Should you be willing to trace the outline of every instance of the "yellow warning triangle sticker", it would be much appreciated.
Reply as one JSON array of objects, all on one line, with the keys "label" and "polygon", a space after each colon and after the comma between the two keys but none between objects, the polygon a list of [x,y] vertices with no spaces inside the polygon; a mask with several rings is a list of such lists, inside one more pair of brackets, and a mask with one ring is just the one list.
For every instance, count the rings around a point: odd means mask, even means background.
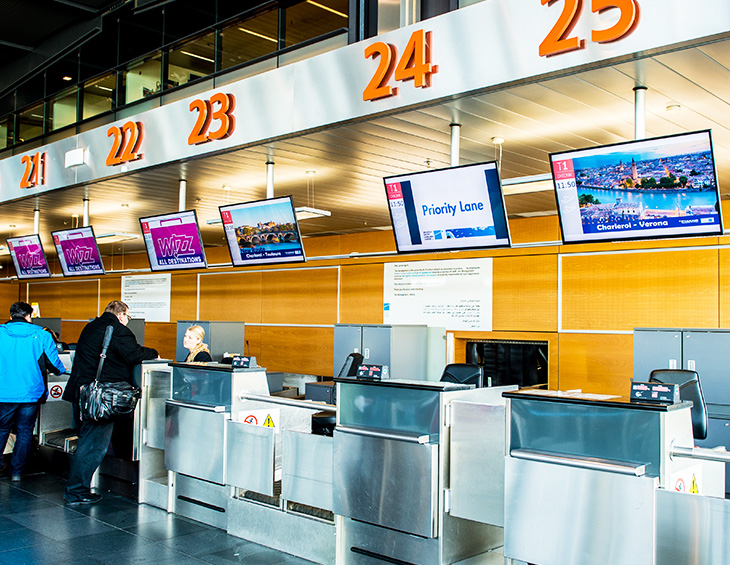
[{"label": "yellow warning triangle sticker", "polygon": [[264,427],[271,427],[271,428],[275,427],[274,422],[270,414],[268,414],[263,424]]},{"label": "yellow warning triangle sticker", "polygon": [[696,478],[696,477],[693,473],[690,489],[690,493],[697,494],[699,493]]}]

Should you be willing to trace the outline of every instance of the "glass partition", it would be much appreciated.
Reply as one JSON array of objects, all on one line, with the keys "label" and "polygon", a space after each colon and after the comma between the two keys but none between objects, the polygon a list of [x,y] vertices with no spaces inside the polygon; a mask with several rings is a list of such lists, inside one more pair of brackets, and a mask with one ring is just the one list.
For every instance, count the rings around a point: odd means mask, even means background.
[{"label": "glass partition", "polygon": [[184,44],[169,51],[168,75],[165,84],[165,89],[172,88],[202,78],[215,72],[215,32],[206,35]]},{"label": "glass partition", "polygon": [[278,45],[278,13],[275,9],[242,22],[238,22],[221,30],[221,69],[227,69],[267,55],[276,52]]},{"label": "glass partition", "polygon": [[99,78],[89,81],[83,85],[83,120],[105,112],[111,111],[114,107],[114,101],[116,90],[116,73],[110,73]]},{"label": "glass partition", "polygon": [[44,106],[42,102],[29,108],[27,108],[18,115],[18,132],[19,142],[23,142],[42,135],[43,133],[43,128],[44,116],[43,118]]},{"label": "glass partition", "polygon": [[127,104],[150,96],[161,91],[162,69],[162,57],[160,51],[152,56],[132,62],[122,72],[122,87],[124,94],[124,99],[119,101],[120,105]]},{"label": "glass partition", "polygon": [[349,23],[348,8],[349,0],[306,0],[285,9],[286,15],[285,46],[289,47],[339,29],[348,27]]},{"label": "glass partition", "polygon": [[0,150],[5,149],[12,145],[12,117],[6,117],[0,121]]},{"label": "glass partition", "polygon": [[75,123],[77,120],[77,88],[74,87],[58,94],[50,99],[49,110],[49,130],[53,131]]}]

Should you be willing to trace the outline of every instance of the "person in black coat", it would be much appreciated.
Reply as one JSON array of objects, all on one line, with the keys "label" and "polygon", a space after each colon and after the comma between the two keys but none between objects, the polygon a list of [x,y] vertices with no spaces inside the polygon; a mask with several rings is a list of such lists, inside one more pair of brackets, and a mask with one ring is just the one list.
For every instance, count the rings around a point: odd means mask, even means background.
[{"label": "person in black coat", "polygon": [[[95,379],[106,329],[110,324],[114,328],[99,381],[104,382],[117,382],[124,381],[134,384],[133,368],[143,361],[158,358],[158,353],[155,349],[144,347],[138,344],[132,331],[126,327],[129,317],[129,310],[126,304],[120,301],[112,301],[107,306],[103,314],[86,325],[82,331],[77,344],[70,377],[62,398],[74,404],[74,415],[78,413],[79,388]],[[101,496],[91,492],[90,485],[92,476],[101,463],[107,451],[113,430],[114,421],[98,422],[83,420],[80,425],[77,447],[72,460],[67,484],[64,493],[65,502],[72,507],[81,504],[92,504],[100,500]]]}]

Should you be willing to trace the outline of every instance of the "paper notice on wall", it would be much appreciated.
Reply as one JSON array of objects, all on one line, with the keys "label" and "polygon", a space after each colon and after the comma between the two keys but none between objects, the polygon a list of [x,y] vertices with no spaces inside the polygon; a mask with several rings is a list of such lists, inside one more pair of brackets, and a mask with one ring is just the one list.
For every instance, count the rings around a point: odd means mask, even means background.
[{"label": "paper notice on wall", "polygon": [[424,324],[429,326],[444,327],[448,330],[492,331],[492,272],[493,266],[491,258],[474,259],[412,262],[408,263],[386,263],[384,271],[384,304],[383,321],[387,324]]},{"label": "paper notice on wall", "polygon": [[147,275],[122,276],[122,300],[129,306],[131,318],[141,318],[148,322],[170,322],[171,274],[151,274]]}]

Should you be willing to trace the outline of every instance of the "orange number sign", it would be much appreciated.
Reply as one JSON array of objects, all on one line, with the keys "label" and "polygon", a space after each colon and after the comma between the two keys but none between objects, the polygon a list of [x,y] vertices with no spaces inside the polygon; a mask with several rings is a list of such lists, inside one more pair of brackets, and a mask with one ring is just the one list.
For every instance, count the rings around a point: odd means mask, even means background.
[{"label": "orange number sign", "polygon": [[[564,0],[563,9],[556,23],[539,46],[539,56],[550,56],[585,48],[585,40],[575,36],[569,36],[579,19],[582,6],[582,0]],[[637,0],[591,0],[591,11],[596,14],[615,8],[619,10],[619,18],[616,24],[607,29],[591,31],[591,41],[598,43],[607,43],[619,40],[631,33],[638,23],[639,17],[639,6]],[[551,5],[558,0],[540,0],[542,5]]]},{"label": "orange number sign", "polygon": [[25,155],[21,158],[21,162],[25,167],[20,184],[20,188],[30,188],[45,183],[45,170],[46,154],[44,153],[38,152],[32,155]]},{"label": "orange number sign", "polygon": [[[188,138],[188,145],[194,145],[225,138],[233,134],[236,123],[233,113],[235,109],[235,98],[233,94],[216,93],[208,100],[195,99],[189,104],[189,110],[198,112],[197,120]],[[213,120],[220,122],[219,127],[212,132],[209,128]]]},{"label": "orange number sign", "polygon": [[110,127],[107,131],[107,137],[113,137],[112,146],[106,160],[106,165],[111,166],[118,165],[142,158],[142,154],[138,152],[143,138],[143,126],[141,122],[135,122],[129,121],[120,127],[116,126]]},{"label": "orange number sign", "polygon": [[438,67],[431,62],[431,33],[421,29],[413,32],[408,41],[402,55],[396,65],[397,50],[394,45],[381,42],[373,43],[365,48],[364,55],[366,59],[380,57],[377,69],[363,92],[363,101],[374,100],[396,95],[399,89],[388,84],[392,78],[400,82],[413,80],[416,87],[423,88],[431,86],[431,75],[438,71]]}]

